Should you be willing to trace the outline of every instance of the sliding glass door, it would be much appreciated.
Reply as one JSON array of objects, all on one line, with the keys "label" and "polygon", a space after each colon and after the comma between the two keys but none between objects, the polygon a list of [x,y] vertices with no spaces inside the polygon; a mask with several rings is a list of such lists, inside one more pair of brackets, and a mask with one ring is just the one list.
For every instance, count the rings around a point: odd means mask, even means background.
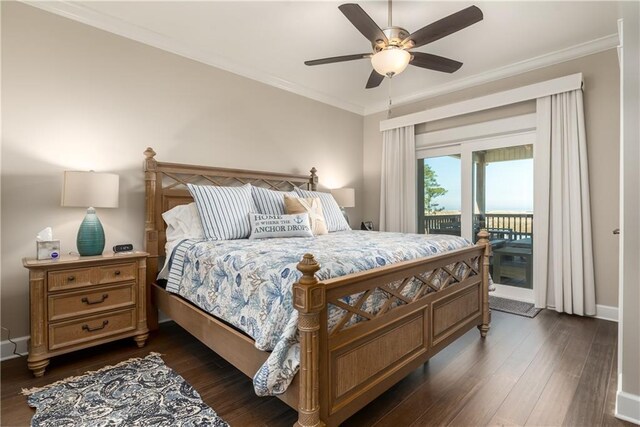
[{"label": "sliding glass door", "polygon": [[500,295],[522,300],[533,300],[533,222],[534,218],[533,195],[533,167],[534,133],[526,133],[465,142],[445,147],[423,149],[418,151],[419,186],[419,229],[424,233],[461,235],[475,243],[479,229],[486,228],[489,232],[493,250],[491,262],[491,273]]}]

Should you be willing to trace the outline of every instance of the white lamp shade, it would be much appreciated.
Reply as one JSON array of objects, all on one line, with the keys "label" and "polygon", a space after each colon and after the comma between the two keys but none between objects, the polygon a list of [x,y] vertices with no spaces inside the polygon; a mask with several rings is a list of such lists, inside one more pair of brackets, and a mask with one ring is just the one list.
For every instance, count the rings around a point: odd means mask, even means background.
[{"label": "white lamp shade", "polygon": [[341,207],[355,207],[355,190],[352,188],[340,188],[331,190],[331,192],[338,205]]},{"label": "white lamp shade", "polygon": [[119,177],[117,174],[105,173],[74,171],[65,171],[62,193],[62,206],[71,207],[117,208],[119,195]]},{"label": "white lamp shade", "polygon": [[399,74],[405,70],[410,61],[411,57],[410,53],[400,48],[390,47],[379,52],[372,56],[371,60],[373,68],[380,74],[384,76],[391,76]]}]

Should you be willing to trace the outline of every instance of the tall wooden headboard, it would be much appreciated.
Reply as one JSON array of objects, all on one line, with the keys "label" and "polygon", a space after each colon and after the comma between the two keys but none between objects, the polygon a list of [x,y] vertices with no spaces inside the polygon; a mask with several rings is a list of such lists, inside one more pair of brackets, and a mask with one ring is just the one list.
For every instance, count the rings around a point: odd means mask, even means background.
[{"label": "tall wooden headboard", "polygon": [[144,151],[145,159],[144,165],[145,179],[145,250],[150,254],[147,263],[147,284],[154,283],[158,274],[159,258],[164,256],[164,249],[166,241],[165,226],[161,214],[176,206],[189,203],[193,201],[186,187],[187,183],[221,186],[240,186],[248,183],[276,190],[289,191],[295,187],[316,190],[318,180],[315,167],[310,170],[310,175],[299,175],[234,169],[210,167],[186,164],[159,162],[155,159],[156,152],[150,146]]}]

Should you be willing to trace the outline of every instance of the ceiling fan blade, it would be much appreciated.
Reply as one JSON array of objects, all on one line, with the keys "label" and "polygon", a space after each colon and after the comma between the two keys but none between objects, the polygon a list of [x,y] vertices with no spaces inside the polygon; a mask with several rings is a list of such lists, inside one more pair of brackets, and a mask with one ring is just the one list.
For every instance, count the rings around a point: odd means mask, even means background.
[{"label": "ceiling fan blade", "polygon": [[461,62],[435,55],[421,52],[411,52],[413,57],[409,64],[423,68],[439,71],[448,73],[452,73],[458,70],[463,65]]},{"label": "ceiling fan blade", "polygon": [[366,38],[374,44],[378,44],[382,43],[387,44],[388,40],[386,36],[379,27],[365,11],[357,4],[347,3],[339,6],[340,10],[345,16]]},{"label": "ceiling fan blade", "polygon": [[366,85],[366,89],[374,88],[379,86],[382,82],[383,81],[385,76],[384,76],[373,70],[368,80]]},{"label": "ceiling fan blade", "polygon": [[483,19],[483,13],[477,6],[471,6],[430,24],[416,31],[403,40],[402,43],[406,48],[412,48],[421,46],[433,42],[467,27]]},{"label": "ceiling fan blade", "polygon": [[364,53],[362,54],[345,55],[343,56],[331,57],[313,60],[305,61],[305,65],[312,66],[340,62],[369,58],[373,55],[370,53]]}]

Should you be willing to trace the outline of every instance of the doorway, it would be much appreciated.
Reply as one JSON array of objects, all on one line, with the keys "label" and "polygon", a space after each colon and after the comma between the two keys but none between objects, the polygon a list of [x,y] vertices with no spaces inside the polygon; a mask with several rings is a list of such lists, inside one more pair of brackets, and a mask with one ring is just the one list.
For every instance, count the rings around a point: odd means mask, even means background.
[{"label": "doorway", "polygon": [[496,288],[495,295],[529,302],[534,301],[533,254],[534,237],[533,232],[534,211],[533,198],[535,132],[523,133],[468,141],[443,147],[421,149],[417,151],[419,176],[418,227],[420,231],[429,234],[446,234],[462,236],[475,243],[479,229],[486,228],[489,232],[493,250],[490,269]]}]

